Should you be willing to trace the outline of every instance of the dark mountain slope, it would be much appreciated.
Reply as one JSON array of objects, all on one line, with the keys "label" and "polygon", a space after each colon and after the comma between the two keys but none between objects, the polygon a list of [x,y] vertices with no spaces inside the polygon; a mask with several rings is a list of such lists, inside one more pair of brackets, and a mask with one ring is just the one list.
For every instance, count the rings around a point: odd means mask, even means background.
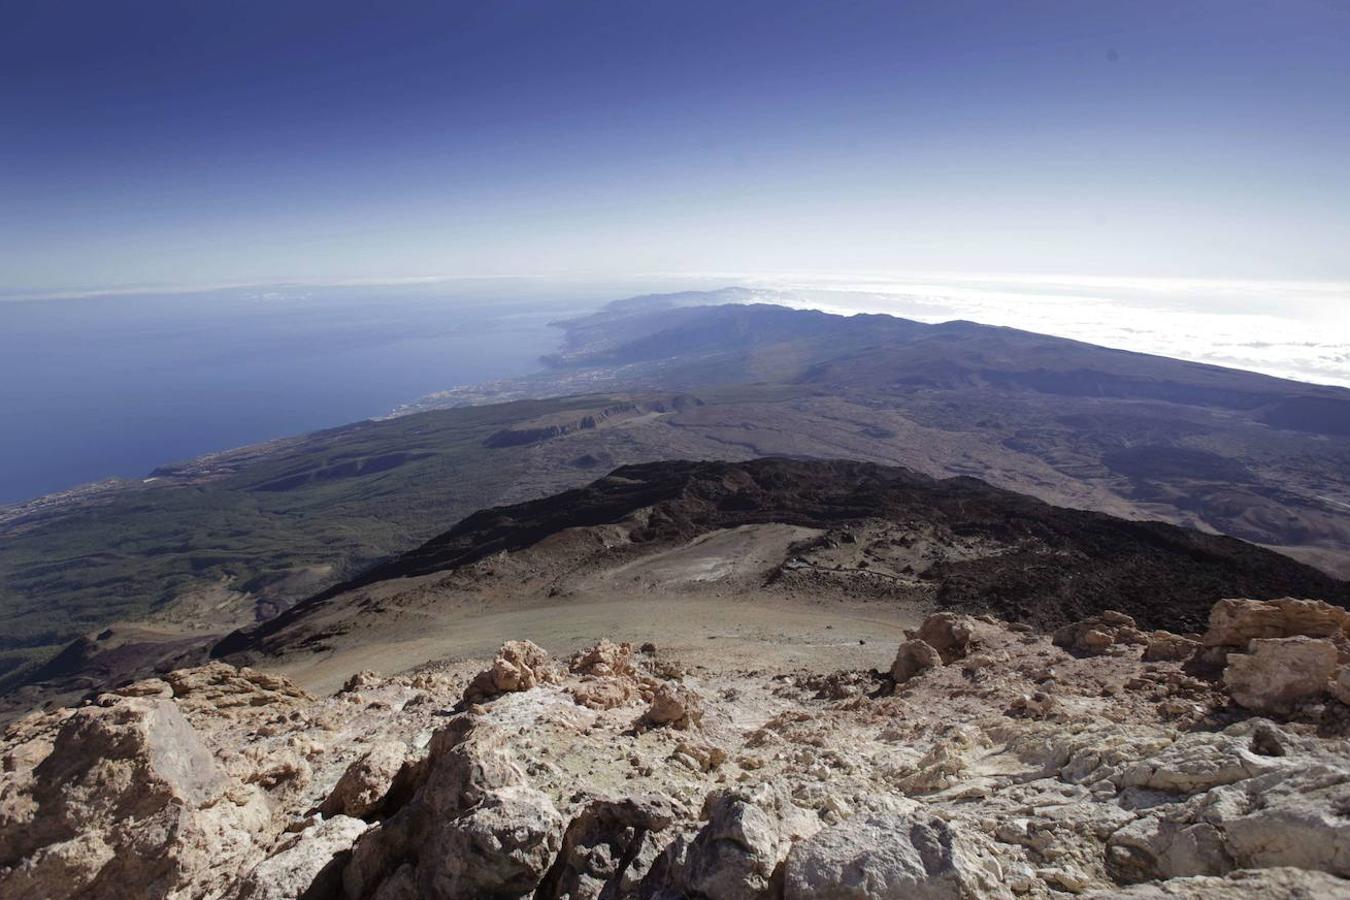
[{"label": "dark mountain slope", "polygon": [[215,647],[215,656],[241,652],[300,622],[334,597],[374,585],[462,568],[497,553],[523,551],[564,530],[638,521],[628,534],[633,544],[669,548],[718,529],[775,523],[838,531],[882,520],[897,530],[894,545],[904,545],[906,535],[935,535],[938,543],[957,552],[941,553],[920,576],[934,590],[938,605],[1053,625],[1108,608],[1133,614],[1144,626],[1186,631],[1200,627],[1214,601],[1224,597],[1271,598],[1296,594],[1350,606],[1350,585],[1275,553],[1232,538],[1211,535],[1157,522],[1130,522],[1102,514],[1061,508],[969,478],[936,479],[905,469],[857,462],[762,459],[740,463],[679,461],[626,466],[585,487],[535,501],[478,512],[418,548],[300,604],[265,624],[233,634]]}]

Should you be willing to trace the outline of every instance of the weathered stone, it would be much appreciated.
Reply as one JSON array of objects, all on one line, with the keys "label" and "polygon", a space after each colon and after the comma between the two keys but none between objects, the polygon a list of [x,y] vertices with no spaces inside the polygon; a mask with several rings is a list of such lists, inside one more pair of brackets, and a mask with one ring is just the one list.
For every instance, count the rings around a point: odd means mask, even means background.
[{"label": "weathered stone", "polygon": [[1160,751],[1124,765],[1111,779],[1121,788],[1139,788],[1170,793],[1193,794],[1241,781],[1283,768],[1286,764],[1278,759],[1252,752],[1249,740],[1225,734],[1196,733],[1185,735]]},{"label": "weathered stone", "polygon": [[1350,884],[1326,873],[1286,867],[1235,871],[1224,877],[1184,877],[1158,882],[1083,894],[1085,900],[1193,900],[1338,900],[1350,895]]},{"label": "weathered stone", "polygon": [[923,811],[848,820],[795,844],[787,858],[784,900],[962,900],[969,897],[998,897],[1011,896],[1001,885],[1002,873],[998,863],[982,842],[948,822]]},{"label": "weathered stone", "polygon": [[1201,645],[1198,641],[1164,631],[1155,631],[1150,634],[1142,657],[1143,661],[1180,661],[1188,659],[1200,649]]},{"label": "weathered stone", "polygon": [[362,819],[376,810],[407,756],[407,746],[397,741],[384,741],[374,746],[348,767],[322,805],[321,810],[325,816],[343,815]]},{"label": "weathered stone", "polygon": [[656,795],[634,798],[592,800],[567,827],[558,856],[535,893],[536,900],[598,900],[602,897],[633,896],[658,853],[652,834],[669,828],[680,814],[670,799]]},{"label": "weathered stone", "polygon": [[528,690],[540,684],[557,680],[548,652],[529,641],[508,641],[502,646],[490,667],[477,675],[465,690],[463,699],[467,703],[477,703],[492,699],[504,693]]},{"label": "weathered stone", "polygon": [[1328,689],[1334,698],[1343,704],[1350,706],[1350,664],[1341,667],[1328,685]]},{"label": "weathered stone", "polygon": [[1158,816],[1147,816],[1136,820],[1113,834],[1108,841],[1106,859],[1108,872],[1118,881],[1128,883],[1195,875],[1223,875],[1233,869],[1233,862],[1225,850],[1222,832],[1206,822],[1176,824]]},{"label": "weathered stone", "polygon": [[1101,654],[1117,644],[1135,645],[1147,643],[1147,637],[1139,631],[1133,618],[1123,613],[1109,610],[1101,614],[1063,626],[1053,633],[1053,643],[1073,652],[1086,655]]},{"label": "weathered stone", "polygon": [[269,815],[257,789],[235,789],[174,703],[160,699],[109,697],[100,705],[81,708],[64,720],[49,753],[36,768],[25,788],[24,821],[8,823],[0,842],[0,895],[8,897],[121,897],[133,886],[136,896],[169,897],[205,893],[238,868]]},{"label": "weathered stone", "polygon": [[925,641],[917,638],[901,643],[890,671],[891,676],[897,685],[903,684],[916,675],[930,669],[940,667],[943,663],[942,657],[936,649]]},{"label": "weathered stone", "polygon": [[617,644],[606,639],[589,648],[574,655],[569,662],[569,670],[572,674],[598,676],[632,676],[636,673],[633,664],[633,646],[628,642]]},{"label": "weathered stone", "polygon": [[360,838],[342,877],[349,898],[393,895],[411,885],[421,897],[462,900],[481,897],[529,895],[539,884],[560,846],[563,821],[551,800],[530,785],[506,748],[506,733],[478,725],[466,717],[456,720],[435,735],[418,784],[406,804]]},{"label": "weathered stone", "polygon": [[818,818],[793,804],[787,786],[771,781],[749,791],[721,791],[708,796],[702,815],[707,822],[691,841],[677,841],[669,846],[643,881],[641,897],[692,896],[715,900],[766,900],[775,894],[778,873],[794,841],[810,836],[821,827]]},{"label": "weathered stone", "polygon": [[916,636],[918,640],[924,642],[939,653],[943,664],[949,664],[966,656],[977,642],[981,625],[973,616],[945,612],[929,615],[921,625]]},{"label": "weathered stone", "polygon": [[1350,808],[1350,768],[1306,764],[1266,775],[1224,790],[1206,804],[1202,814],[1215,822],[1224,834],[1226,850],[1240,868],[1288,866],[1324,871],[1350,879],[1350,820],[1345,814]]},{"label": "weathered stone", "polygon": [[655,726],[669,726],[681,729],[686,729],[698,725],[702,718],[703,713],[701,700],[695,692],[688,688],[671,682],[664,682],[656,690],[649,708],[642,718],[644,724]]},{"label": "weathered stone", "polygon": [[244,876],[232,900],[294,900],[301,897],[331,897],[341,893],[341,871],[351,847],[368,826],[364,821],[340,815],[285,838],[267,857]]},{"label": "weathered stone", "polygon": [[1015,699],[1008,710],[1011,715],[1038,719],[1050,719],[1062,715],[1062,710],[1059,704],[1053,696],[1042,691],[1036,691],[1029,694],[1025,694]]},{"label": "weathered stone", "polygon": [[1249,709],[1265,712],[1287,713],[1300,702],[1319,697],[1327,691],[1337,664],[1337,649],[1330,641],[1299,636],[1282,638],[1256,638],[1249,641],[1247,653],[1229,655],[1223,675],[1224,686],[1238,704]]},{"label": "weathered stone", "polygon": [[1245,648],[1251,639],[1302,636],[1317,638],[1350,637],[1350,611],[1321,601],[1287,598],[1273,601],[1230,599],[1219,600],[1211,610],[1208,629],[1202,640],[1206,646]]},{"label": "weathered stone", "polygon": [[626,705],[638,701],[641,697],[641,690],[638,684],[630,678],[621,677],[587,676],[567,690],[578,704],[596,710],[610,709]]}]

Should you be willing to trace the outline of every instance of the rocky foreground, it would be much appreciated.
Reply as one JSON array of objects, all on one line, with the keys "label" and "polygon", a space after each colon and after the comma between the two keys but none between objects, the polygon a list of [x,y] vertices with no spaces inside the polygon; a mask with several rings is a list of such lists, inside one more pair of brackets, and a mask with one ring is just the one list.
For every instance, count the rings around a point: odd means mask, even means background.
[{"label": "rocky foreground", "polygon": [[1320,602],[1224,600],[1215,606],[1205,634],[1144,633],[1124,614],[1107,613],[1047,635],[985,617],[933,615],[898,650],[892,671],[819,673],[689,670],[654,646],[605,643],[561,661],[527,642],[509,642],[489,667],[446,663],[391,677],[361,672],[333,697],[315,698],[280,677],[220,663],[177,671],[15,722],[0,741],[0,897],[381,898],[952,898],[1079,895],[1102,897],[1350,897],[1350,627],[1350,612]]}]

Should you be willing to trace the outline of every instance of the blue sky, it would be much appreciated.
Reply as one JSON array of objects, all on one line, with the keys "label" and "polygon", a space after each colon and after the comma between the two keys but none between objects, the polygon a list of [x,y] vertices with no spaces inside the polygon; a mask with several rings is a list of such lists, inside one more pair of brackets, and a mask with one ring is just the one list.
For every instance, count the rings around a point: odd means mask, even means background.
[{"label": "blue sky", "polygon": [[1228,278],[1350,279],[1350,5],[1342,0],[1182,2],[502,2],[191,2],[14,0],[5,6],[0,42],[0,288],[9,293],[137,285],[450,275],[915,269]]}]

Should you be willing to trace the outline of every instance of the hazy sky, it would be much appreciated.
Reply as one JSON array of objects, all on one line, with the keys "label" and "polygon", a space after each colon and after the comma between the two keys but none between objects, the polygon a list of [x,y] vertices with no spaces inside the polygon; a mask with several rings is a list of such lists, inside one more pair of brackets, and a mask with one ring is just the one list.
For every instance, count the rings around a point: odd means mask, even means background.
[{"label": "hazy sky", "polygon": [[1226,278],[1350,279],[1350,4],[1342,0],[1216,0],[1212,2],[877,2],[398,2],[13,0],[0,30],[0,289],[41,291],[119,285],[446,274],[921,269]]}]

